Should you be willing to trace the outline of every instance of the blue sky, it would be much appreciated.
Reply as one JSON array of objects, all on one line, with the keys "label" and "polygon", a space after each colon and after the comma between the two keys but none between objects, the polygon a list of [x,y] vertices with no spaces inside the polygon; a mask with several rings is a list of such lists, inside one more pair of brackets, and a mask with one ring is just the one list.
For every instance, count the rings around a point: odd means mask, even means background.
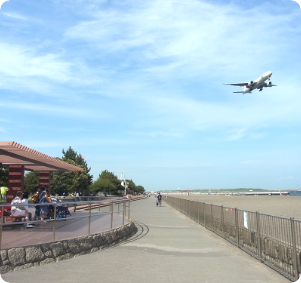
[{"label": "blue sky", "polygon": [[[95,179],[105,168],[118,176],[124,171],[126,177],[147,190],[196,189],[221,189],[243,187],[261,188],[274,190],[299,188],[301,167],[301,110],[300,77],[301,10],[297,3],[290,0],[256,1],[186,0],[121,0],[117,1],[89,0],[10,0],[3,4],[0,13],[0,141],[15,141],[53,157],[62,157],[62,150],[70,146],[85,157]],[[271,81],[278,86],[244,95],[231,93],[241,89],[222,84],[254,80],[266,71],[273,71]]]}]

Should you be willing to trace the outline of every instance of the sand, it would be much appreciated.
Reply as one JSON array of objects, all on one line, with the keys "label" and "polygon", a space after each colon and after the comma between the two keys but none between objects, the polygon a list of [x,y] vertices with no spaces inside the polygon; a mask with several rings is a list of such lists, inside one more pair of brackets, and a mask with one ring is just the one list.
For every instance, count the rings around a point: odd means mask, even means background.
[{"label": "sand", "polygon": [[253,211],[257,211],[261,213],[284,217],[293,217],[297,220],[301,220],[301,196],[235,196],[213,195],[208,196],[206,195],[174,195],[174,196],[188,199],[193,200],[200,201],[212,204],[221,205],[228,207],[236,208],[244,210]]}]

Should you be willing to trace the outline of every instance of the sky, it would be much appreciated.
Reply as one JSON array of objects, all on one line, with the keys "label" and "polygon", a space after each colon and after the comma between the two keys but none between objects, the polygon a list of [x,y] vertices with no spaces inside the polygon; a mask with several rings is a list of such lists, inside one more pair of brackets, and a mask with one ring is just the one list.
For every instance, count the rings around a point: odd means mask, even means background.
[{"label": "sky", "polygon": [[[295,190],[301,187],[301,96],[300,91],[301,63],[301,8],[296,2],[289,0],[206,0],[9,0],[3,4],[0,10],[0,141],[14,141],[53,157],[62,157],[62,150],[71,147],[85,158],[95,180],[104,169],[120,177],[122,172],[137,185],[142,185],[147,191],[160,190],[176,190],[246,188],[259,188],[273,190]],[[271,81],[277,87],[256,90],[249,94],[233,94],[241,88],[222,84],[253,81],[266,71],[273,71]]]}]

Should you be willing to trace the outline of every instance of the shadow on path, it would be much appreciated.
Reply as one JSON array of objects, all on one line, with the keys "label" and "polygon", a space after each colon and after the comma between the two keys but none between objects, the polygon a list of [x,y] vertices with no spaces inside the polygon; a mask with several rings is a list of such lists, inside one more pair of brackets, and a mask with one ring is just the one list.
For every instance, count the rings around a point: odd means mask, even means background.
[{"label": "shadow on path", "polygon": [[149,232],[149,228],[146,224],[139,222],[133,221],[138,230],[137,230],[136,234],[126,240],[122,241],[121,242],[111,246],[105,247],[101,250],[104,250],[117,247],[120,246],[136,241],[146,236]]}]

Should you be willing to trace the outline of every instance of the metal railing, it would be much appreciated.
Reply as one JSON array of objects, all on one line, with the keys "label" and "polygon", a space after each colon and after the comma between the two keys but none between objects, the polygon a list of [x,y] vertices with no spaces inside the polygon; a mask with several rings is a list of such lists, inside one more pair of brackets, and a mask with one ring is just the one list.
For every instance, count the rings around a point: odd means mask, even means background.
[{"label": "metal railing", "polygon": [[272,268],[284,276],[291,280],[298,280],[301,269],[301,221],[290,218],[280,217],[251,211],[247,211],[235,208],[205,203],[206,202],[195,201],[164,195],[164,201],[173,207],[205,227],[209,229]]},{"label": "metal railing", "polygon": [[[31,245],[40,243],[44,243],[64,240],[76,237],[89,235],[116,228],[126,224],[130,221],[130,199],[124,198],[119,199],[114,199],[98,201],[61,202],[44,204],[37,203],[33,204],[28,204],[29,210],[34,217],[35,211],[35,207],[46,205],[52,208],[53,213],[50,218],[45,218],[43,221],[39,220],[17,222],[5,221],[11,216],[5,216],[3,212],[3,207],[12,207],[8,204],[0,205],[1,214],[0,221],[0,249],[20,246]],[[71,211],[71,216],[61,217],[58,213],[58,206],[67,207]],[[35,229],[26,229],[26,223],[35,224]],[[10,242],[12,237],[15,245]],[[32,238],[33,230],[35,235]]]}]

